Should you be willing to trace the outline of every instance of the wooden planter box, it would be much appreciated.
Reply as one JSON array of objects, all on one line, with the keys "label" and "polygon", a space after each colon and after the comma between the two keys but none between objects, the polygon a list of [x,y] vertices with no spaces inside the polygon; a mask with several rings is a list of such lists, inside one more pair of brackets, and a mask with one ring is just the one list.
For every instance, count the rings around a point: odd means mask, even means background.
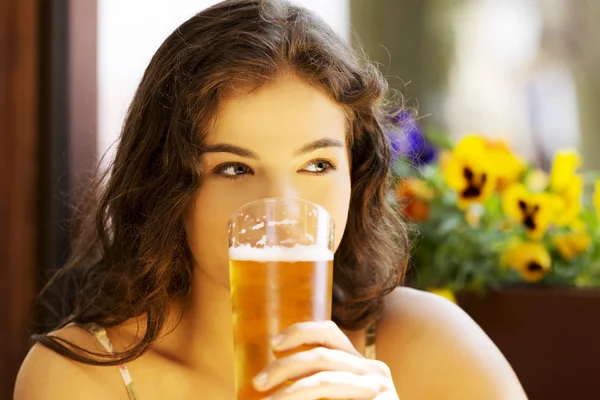
[{"label": "wooden planter box", "polygon": [[588,290],[569,288],[517,288],[491,291],[482,297],[473,293],[459,293],[457,297],[459,305],[478,323],[497,345],[512,365],[531,400],[600,399],[600,290]]}]

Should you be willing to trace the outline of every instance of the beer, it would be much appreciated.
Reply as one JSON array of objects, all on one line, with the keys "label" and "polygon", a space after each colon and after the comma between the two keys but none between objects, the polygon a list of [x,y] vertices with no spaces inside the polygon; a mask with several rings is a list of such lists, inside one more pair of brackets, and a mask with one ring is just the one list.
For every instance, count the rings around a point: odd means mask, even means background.
[{"label": "beer", "polygon": [[[235,369],[237,400],[261,399],[273,393],[277,388],[268,393],[254,391],[252,379],[276,358],[290,354],[274,354],[271,344],[272,339],[294,323],[331,319],[334,234],[334,222],[328,212],[323,207],[305,200],[289,198],[271,198],[259,200],[246,204],[232,214],[228,223],[230,276],[235,354]],[[292,351],[301,351],[309,348],[305,346]]]},{"label": "beer", "polygon": [[247,246],[230,249],[230,274],[234,337],[237,400],[261,399],[271,393],[258,392],[253,389],[252,379],[275,358],[271,345],[271,339],[291,325],[298,322],[325,320],[331,319],[332,280],[333,270],[333,253],[330,249],[311,246],[297,245],[293,247],[274,247],[254,248]]}]

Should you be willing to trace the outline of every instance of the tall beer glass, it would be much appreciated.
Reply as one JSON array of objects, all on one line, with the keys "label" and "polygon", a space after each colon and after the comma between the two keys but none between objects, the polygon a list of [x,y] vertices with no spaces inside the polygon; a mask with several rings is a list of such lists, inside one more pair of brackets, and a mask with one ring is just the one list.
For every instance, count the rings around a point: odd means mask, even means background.
[{"label": "tall beer glass", "polygon": [[332,218],[324,208],[304,200],[284,198],[270,198],[256,201],[243,206],[232,215],[229,222],[229,261],[234,335],[237,400],[261,399],[268,394],[255,391],[251,380],[275,358],[270,342],[276,335],[291,325],[298,322],[326,320],[331,318],[334,230]]}]

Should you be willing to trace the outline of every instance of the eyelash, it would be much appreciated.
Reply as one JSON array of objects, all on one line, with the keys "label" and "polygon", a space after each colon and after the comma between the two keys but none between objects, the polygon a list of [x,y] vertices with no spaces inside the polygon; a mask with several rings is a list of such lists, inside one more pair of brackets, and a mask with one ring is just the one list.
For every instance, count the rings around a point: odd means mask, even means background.
[{"label": "eyelash", "polygon": [[235,180],[239,179],[247,173],[241,174],[228,175],[223,172],[230,168],[234,168],[234,171],[239,167],[247,168],[250,173],[253,174],[253,170],[248,166],[242,163],[225,163],[218,166],[213,170],[215,174],[223,177],[228,179]]},{"label": "eyelash", "polygon": [[[227,179],[236,180],[241,178],[248,174],[254,174],[254,171],[248,166],[242,163],[231,162],[233,163],[225,163],[218,166],[214,169],[214,173]],[[317,159],[308,163],[303,169],[316,165],[323,163],[326,165],[324,171],[314,171],[316,172],[308,171],[307,173],[318,176],[327,174],[331,172],[336,170],[336,165],[332,161],[321,159]],[[247,173],[243,173],[231,175],[227,175],[223,172],[230,168],[234,168],[234,171],[241,166],[249,171]]]},{"label": "eyelash", "polygon": [[325,170],[321,171],[313,172],[309,172],[310,174],[317,175],[324,175],[336,170],[336,165],[331,161],[323,159],[317,159],[308,163],[306,167],[304,169],[308,167],[308,166],[320,164],[322,163],[326,164]]}]

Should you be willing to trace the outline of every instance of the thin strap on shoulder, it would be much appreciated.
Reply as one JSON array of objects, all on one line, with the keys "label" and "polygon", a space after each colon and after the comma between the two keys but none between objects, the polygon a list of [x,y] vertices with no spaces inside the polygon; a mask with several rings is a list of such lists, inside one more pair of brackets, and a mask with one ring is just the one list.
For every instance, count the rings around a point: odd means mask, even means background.
[{"label": "thin strap on shoulder", "polygon": [[[106,329],[96,324],[88,324],[83,327],[92,333],[105,349],[107,351],[112,354],[114,352],[112,344],[109,339],[107,333]],[[129,371],[125,363],[117,366],[125,384],[129,398],[131,400],[137,400],[133,385],[132,379]]]},{"label": "thin strap on shoulder", "polygon": [[366,336],[365,341],[365,357],[369,359],[376,360],[376,343],[375,345],[376,337],[376,332],[377,324],[378,320],[376,319],[366,328],[365,333]]}]

